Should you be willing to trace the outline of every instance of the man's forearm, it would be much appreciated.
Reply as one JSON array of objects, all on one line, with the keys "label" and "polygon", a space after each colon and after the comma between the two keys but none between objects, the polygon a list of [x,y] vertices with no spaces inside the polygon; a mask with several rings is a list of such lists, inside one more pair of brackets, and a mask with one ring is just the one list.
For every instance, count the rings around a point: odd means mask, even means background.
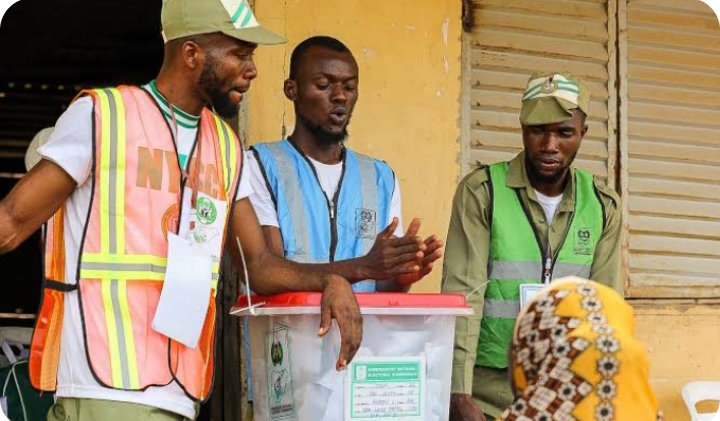
[{"label": "man's forearm", "polygon": [[318,272],[326,274],[337,274],[343,277],[352,283],[359,282],[367,279],[371,279],[371,277],[364,267],[363,257],[356,258],[326,263],[316,263],[303,265],[309,269]]},{"label": "man's forearm", "polygon": [[16,224],[12,219],[8,210],[8,206],[2,201],[0,201],[0,255],[5,254],[15,249],[19,243],[17,233],[15,229]]},{"label": "man's forearm", "polygon": [[[256,293],[263,295],[272,295],[289,292],[322,292],[325,287],[325,277],[326,273],[314,267],[318,265],[300,264],[278,256],[268,251],[248,262],[248,273],[252,290]],[[237,266],[242,267],[242,262]]]}]

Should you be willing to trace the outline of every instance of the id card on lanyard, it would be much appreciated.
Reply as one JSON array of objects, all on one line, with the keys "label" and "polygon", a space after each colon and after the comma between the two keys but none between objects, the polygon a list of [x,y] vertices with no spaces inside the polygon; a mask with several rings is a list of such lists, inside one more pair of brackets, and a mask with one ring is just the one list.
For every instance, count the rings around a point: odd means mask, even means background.
[{"label": "id card on lanyard", "polygon": [[[181,222],[178,226],[178,234],[168,232],[168,251],[165,277],[157,309],[152,324],[154,330],[190,348],[196,347],[203,328],[209,307],[212,287],[213,262],[212,256],[188,238],[187,222],[182,224],[182,211],[187,180],[189,182],[192,175],[182,169],[183,175],[183,184],[180,208],[180,218]],[[191,181],[192,189],[190,196],[191,213],[196,212],[197,201],[198,171],[194,171],[195,180]],[[199,171],[200,157],[200,140],[198,131],[196,165]],[[176,130],[173,137],[177,140],[177,127],[172,105],[170,105],[171,113]],[[188,165],[193,161],[188,160]]]}]

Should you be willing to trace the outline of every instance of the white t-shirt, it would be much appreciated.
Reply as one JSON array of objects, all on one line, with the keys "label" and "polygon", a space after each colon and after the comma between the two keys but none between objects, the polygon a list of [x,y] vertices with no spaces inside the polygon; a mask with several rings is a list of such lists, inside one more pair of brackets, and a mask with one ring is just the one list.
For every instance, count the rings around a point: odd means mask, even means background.
[{"label": "white t-shirt", "polygon": [[551,197],[544,195],[536,190],[535,191],[538,201],[542,207],[545,213],[548,227],[552,223],[557,207],[562,200],[563,194],[555,197]]},{"label": "white t-shirt", "polygon": [[[46,144],[37,150],[41,156],[60,165],[79,185],[66,201],[65,226],[66,277],[73,280],[76,275],[79,249],[88,215],[92,190],[90,175],[92,163],[92,130],[93,104],[90,97],[83,97],[71,104],[58,120],[53,133]],[[151,387],[144,391],[124,391],[102,387],[93,377],[87,360],[77,291],[65,293],[66,301],[61,338],[57,393],[57,397],[91,398],[144,404],[176,413],[192,420],[195,416],[195,406],[176,383],[161,387]],[[181,124],[176,115],[178,121],[177,154],[186,158],[191,150],[196,137],[197,123]],[[244,165],[236,200],[249,197],[252,192],[248,171]],[[189,220],[190,204],[190,195],[184,195],[186,201],[183,205],[183,220]]]},{"label": "white t-shirt", "polygon": [[[258,217],[261,226],[268,226],[279,227],[278,215],[263,174],[254,153],[247,153],[247,161],[253,193],[250,197],[251,202]],[[327,165],[308,157],[315,169],[321,186],[327,198],[334,198],[342,175],[342,163]],[[388,221],[392,221],[394,217],[398,218],[399,224],[393,235],[400,237],[404,235],[401,213],[401,195],[398,181],[396,176],[394,189],[390,204]],[[385,227],[378,228],[383,230]]]}]

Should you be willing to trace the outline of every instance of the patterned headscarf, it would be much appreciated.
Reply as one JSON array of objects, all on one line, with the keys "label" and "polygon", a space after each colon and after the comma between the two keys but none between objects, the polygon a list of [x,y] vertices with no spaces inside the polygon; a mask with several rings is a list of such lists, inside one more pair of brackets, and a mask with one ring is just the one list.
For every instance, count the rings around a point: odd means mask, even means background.
[{"label": "patterned headscarf", "polygon": [[635,323],[633,309],[613,290],[596,282],[575,278],[565,278],[554,282],[541,291],[521,312],[516,323],[511,350],[511,373],[516,391],[516,398],[511,407],[506,410],[498,420],[545,421],[650,421],[663,420],[655,395],[649,384],[649,364],[645,347],[634,337]]}]

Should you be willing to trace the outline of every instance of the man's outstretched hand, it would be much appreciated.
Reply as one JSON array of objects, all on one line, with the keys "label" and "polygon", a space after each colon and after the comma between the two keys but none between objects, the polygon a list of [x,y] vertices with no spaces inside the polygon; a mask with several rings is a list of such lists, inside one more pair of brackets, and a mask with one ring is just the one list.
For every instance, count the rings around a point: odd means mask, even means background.
[{"label": "man's outstretched hand", "polygon": [[[419,270],[401,274],[396,277],[397,282],[403,285],[409,285],[417,282],[432,271],[435,261],[442,257],[444,242],[435,235],[431,235],[423,241],[424,248],[422,257],[415,261]],[[408,228],[406,235],[416,239],[420,226],[420,220],[416,218],[411,223]]]},{"label": "man's outstretched hand", "polygon": [[330,331],[332,324],[332,319],[336,320],[340,331],[341,341],[341,348],[336,366],[336,370],[340,371],[346,368],[355,355],[361,344],[363,332],[363,319],[356,299],[350,284],[345,278],[337,275],[326,275],[324,279],[325,286],[323,292],[321,304],[321,319],[319,336],[324,336]]},{"label": "man's outstretched hand", "polygon": [[[413,220],[407,234],[402,237],[395,237],[394,233],[400,222],[396,216],[385,229],[377,235],[374,245],[366,255],[360,258],[362,262],[361,266],[363,270],[358,279],[373,279],[377,280],[394,279],[400,275],[417,273],[421,271],[420,263],[425,255],[426,245],[421,238],[415,235],[419,229],[420,219]],[[414,234],[410,233],[415,224]]]}]

